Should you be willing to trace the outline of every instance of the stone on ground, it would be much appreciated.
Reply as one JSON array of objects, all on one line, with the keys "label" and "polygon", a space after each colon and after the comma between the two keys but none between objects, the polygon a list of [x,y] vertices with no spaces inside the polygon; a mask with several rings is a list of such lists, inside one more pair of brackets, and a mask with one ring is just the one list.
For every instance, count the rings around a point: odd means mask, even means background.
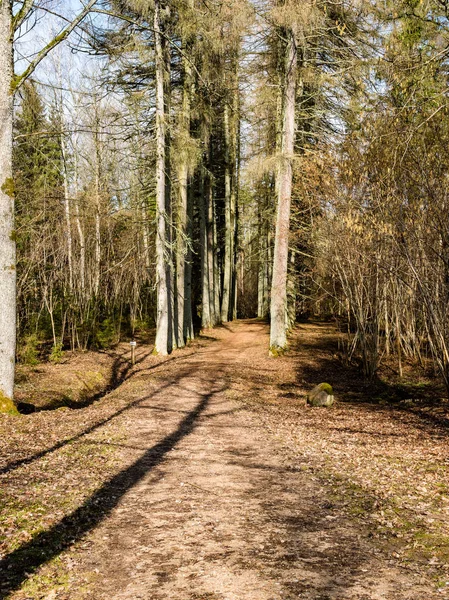
[{"label": "stone on ground", "polygon": [[321,383],[313,388],[313,390],[308,394],[307,399],[307,404],[312,406],[323,407],[329,407],[333,405],[334,401],[333,390],[331,385],[326,383]]}]

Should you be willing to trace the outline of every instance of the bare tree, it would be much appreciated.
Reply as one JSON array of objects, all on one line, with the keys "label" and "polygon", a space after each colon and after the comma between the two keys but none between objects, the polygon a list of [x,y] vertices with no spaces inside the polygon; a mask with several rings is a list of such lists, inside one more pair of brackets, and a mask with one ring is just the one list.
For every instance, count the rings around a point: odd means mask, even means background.
[{"label": "bare tree", "polygon": [[0,286],[2,290],[3,304],[0,320],[0,328],[2,335],[0,346],[0,392],[5,399],[5,410],[11,410],[14,386],[14,374],[16,335],[16,265],[14,231],[14,194],[12,178],[12,141],[13,95],[34,71],[39,63],[47,56],[52,49],[65,39],[84,18],[97,0],[91,0],[71,23],[39,52],[35,56],[21,75],[15,75],[13,67],[13,33],[19,30],[33,9],[34,4],[32,0],[25,0],[13,18],[12,11],[12,0],[2,0],[0,7],[0,75],[2,82],[0,97],[0,217],[1,224],[0,245]]}]

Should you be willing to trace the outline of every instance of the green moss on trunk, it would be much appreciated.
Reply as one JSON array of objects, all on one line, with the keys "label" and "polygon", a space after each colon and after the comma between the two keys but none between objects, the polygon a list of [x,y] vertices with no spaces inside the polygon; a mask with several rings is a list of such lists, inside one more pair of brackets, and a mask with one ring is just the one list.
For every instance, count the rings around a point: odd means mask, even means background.
[{"label": "green moss on trunk", "polygon": [[270,350],[269,353],[271,357],[275,357],[276,358],[284,355],[286,351],[286,348],[281,348],[283,347],[272,345],[274,346],[270,346]]},{"label": "green moss on trunk", "polygon": [[15,191],[14,186],[14,182],[12,178],[6,178],[4,182],[1,187],[1,191],[12,198],[14,195]]},{"label": "green moss on trunk", "polygon": [[18,415],[19,413],[12,399],[11,399],[6,396],[0,391],[0,413],[4,413],[12,415]]}]

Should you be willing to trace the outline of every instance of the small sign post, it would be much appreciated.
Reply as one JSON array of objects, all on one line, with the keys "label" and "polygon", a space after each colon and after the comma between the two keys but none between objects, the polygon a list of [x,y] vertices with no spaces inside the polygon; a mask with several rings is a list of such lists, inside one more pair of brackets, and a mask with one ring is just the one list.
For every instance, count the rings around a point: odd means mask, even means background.
[{"label": "small sign post", "polygon": [[135,351],[137,344],[138,343],[134,340],[132,340],[131,342],[130,340],[131,354],[131,362],[133,366],[135,363]]}]

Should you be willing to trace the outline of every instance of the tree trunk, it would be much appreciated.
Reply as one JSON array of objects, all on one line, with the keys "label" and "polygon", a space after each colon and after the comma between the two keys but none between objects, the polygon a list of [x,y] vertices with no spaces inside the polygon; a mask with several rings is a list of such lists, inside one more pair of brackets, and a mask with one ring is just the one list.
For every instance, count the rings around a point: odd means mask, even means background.
[{"label": "tree trunk", "polygon": [[93,283],[93,291],[96,298],[99,292],[100,280],[101,256],[101,156],[99,135],[100,121],[98,113],[96,111],[95,120],[95,132],[94,136],[95,146],[95,261]]},{"label": "tree trunk", "polygon": [[[184,79],[183,85],[182,108],[180,118],[180,136],[181,144],[185,144],[188,148],[181,148],[181,154],[179,159],[178,176],[179,189],[177,213],[176,250],[176,293],[178,325],[177,330],[177,341],[178,347],[183,347],[188,338],[187,331],[191,334],[189,322],[192,320],[190,303],[191,295],[188,289],[192,284],[186,280],[189,272],[186,261],[190,246],[189,231],[191,236],[191,229],[190,218],[188,214],[189,196],[188,184],[189,176],[189,154],[188,141],[190,136],[192,80],[192,67],[190,61],[184,55],[183,60]],[[188,51],[189,45],[188,43],[184,45],[184,52]]]},{"label": "tree trunk", "polygon": [[258,284],[258,318],[266,318],[269,314],[271,274],[272,263],[271,240],[272,239],[271,230],[272,213],[271,206],[273,202],[273,196],[274,186],[272,180],[269,185],[264,191],[263,200],[259,210],[259,261]]},{"label": "tree trunk", "polygon": [[239,239],[239,205],[238,207],[240,184],[241,150],[240,139],[241,134],[240,127],[240,97],[238,71],[238,60],[235,61],[235,91],[233,99],[233,113],[232,144],[231,148],[233,167],[233,173],[231,189],[231,225],[232,237],[231,241],[232,245],[232,274],[231,297],[231,312],[230,317],[232,321],[237,318],[237,301],[238,297],[237,290],[237,270]]},{"label": "tree trunk", "polygon": [[215,285],[217,266],[217,257],[215,252],[214,254],[215,244],[214,210],[213,203],[213,194],[211,178],[207,173],[205,191],[206,215],[207,245],[206,244],[208,269],[208,294],[209,300],[210,322],[209,326],[212,327],[217,324],[217,319],[215,295]]},{"label": "tree trunk", "polygon": [[178,347],[184,347],[185,343],[184,330],[184,312],[186,299],[185,296],[186,271],[187,235],[187,206],[188,188],[187,183],[188,177],[187,166],[185,162],[178,169],[179,194],[176,223],[176,303],[177,327],[176,338]]},{"label": "tree trunk", "polygon": [[220,309],[218,292],[219,288],[218,261],[216,250],[216,235],[214,201],[211,176],[210,171],[212,161],[211,142],[209,135],[205,134],[204,144],[205,148],[203,169],[202,202],[205,241],[204,246],[203,292],[203,308],[202,327],[207,328],[215,326],[219,320]]},{"label": "tree trunk", "polygon": [[169,295],[165,255],[166,245],[166,192],[165,188],[166,138],[164,95],[164,59],[161,38],[161,30],[160,7],[158,0],[156,0],[154,7],[154,26],[156,81],[156,210],[157,224],[156,247],[156,274],[157,296],[157,316],[155,350],[158,354],[167,355],[169,351]]},{"label": "tree trunk", "polygon": [[193,190],[191,185],[188,191],[188,211],[187,234],[188,244],[185,271],[185,288],[184,311],[184,336],[186,341],[194,340],[194,333],[192,309],[192,265],[193,255],[192,250],[193,226]]},{"label": "tree trunk", "polygon": [[234,48],[232,52],[231,65],[231,86],[232,98],[227,98],[224,109],[225,174],[225,251],[223,267],[223,281],[221,311],[221,321],[226,322],[234,319],[235,305],[235,271],[236,259],[235,255],[236,237],[236,211],[237,197],[238,175],[236,167],[238,142],[237,138],[239,131],[239,96],[238,73],[238,50]]},{"label": "tree trunk", "polygon": [[142,238],[144,253],[144,257],[146,272],[147,277],[150,272],[151,268],[150,251],[150,238],[148,228],[148,215],[147,211],[146,198],[140,201],[140,194],[138,194],[138,202],[140,206],[142,218]]},{"label": "tree trunk", "polygon": [[201,260],[202,298],[202,328],[205,329],[211,327],[211,309],[209,283],[209,258],[208,245],[209,241],[208,232],[207,205],[206,198],[208,194],[208,183],[207,178],[209,177],[203,165],[201,176],[199,205],[200,219],[200,244]]},{"label": "tree trunk", "polygon": [[232,184],[231,141],[230,109],[227,101],[224,108],[224,130],[225,152],[225,247],[223,271],[222,303],[221,306],[221,321],[225,322],[229,321],[230,305],[230,300],[232,287],[233,259],[232,253],[233,239],[233,234],[231,222],[231,206]]},{"label": "tree trunk", "polygon": [[297,283],[296,262],[295,258],[296,254],[295,250],[293,248],[290,252],[290,256],[288,269],[287,280],[287,328],[290,329],[294,325],[296,318]]},{"label": "tree trunk", "polygon": [[217,248],[218,250],[218,229],[217,222],[218,224],[216,205],[211,186],[210,201],[210,213],[213,241],[211,247],[211,254],[213,267],[211,272],[212,274],[211,286],[213,291],[213,299],[214,303],[213,308],[213,326],[217,325],[221,320],[220,317],[220,288],[221,276]]},{"label": "tree trunk", "polygon": [[14,197],[12,174],[12,136],[13,114],[13,96],[12,92],[13,70],[12,29],[11,25],[12,17],[12,6],[10,0],[3,0],[0,4],[0,155],[0,287],[2,300],[0,314],[0,412],[16,412],[12,402],[14,387],[16,331],[16,250],[14,238]]},{"label": "tree trunk", "polygon": [[70,201],[69,184],[68,176],[67,153],[64,133],[61,131],[61,147],[63,162],[64,201],[64,209],[66,229],[66,235],[67,253],[69,276],[69,290],[71,294],[73,290],[73,260],[72,241]]},{"label": "tree trunk", "polygon": [[74,152],[74,202],[75,222],[78,233],[80,248],[80,260],[79,269],[80,279],[81,297],[85,299],[85,274],[86,270],[85,265],[86,261],[85,254],[85,237],[83,228],[80,217],[78,194],[78,158],[77,149],[75,145]]},{"label": "tree trunk", "polygon": [[276,230],[271,295],[271,306],[270,351],[274,354],[284,350],[287,345],[287,289],[288,249],[290,214],[292,183],[292,157],[294,149],[295,110],[297,55],[293,31],[288,29],[285,53],[285,73],[283,95],[281,150],[280,163],[278,169]]},{"label": "tree trunk", "polygon": [[266,278],[267,264],[267,235],[264,211],[263,207],[259,206],[258,223],[259,227],[258,236],[259,253],[258,268],[258,318],[265,318],[268,312],[266,303],[267,293],[266,285],[267,283]]},{"label": "tree trunk", "polygon": [[[173,246],[173,239],[174,229],[173,225],[172,194],[171,165],[171,129],[169,125],[171,110],[171,47],[166,36],[161,34],[160,39],[162,48],[164,85],[163,88],[164,114],[165,134],[165,190],[166,240],[165,257],[166,281],[168,300],[168,345],[167,350],[169,354],[177,345],[177,333],[178,319],[174,285],[175,285],[175,275],[174,271],[175,265],[175,254]],[[165,19],[170,19],[170,9],[169,4],[164,4],[164,11]],[[164,26],[162,18],[160,20],[160,26]]]}]

